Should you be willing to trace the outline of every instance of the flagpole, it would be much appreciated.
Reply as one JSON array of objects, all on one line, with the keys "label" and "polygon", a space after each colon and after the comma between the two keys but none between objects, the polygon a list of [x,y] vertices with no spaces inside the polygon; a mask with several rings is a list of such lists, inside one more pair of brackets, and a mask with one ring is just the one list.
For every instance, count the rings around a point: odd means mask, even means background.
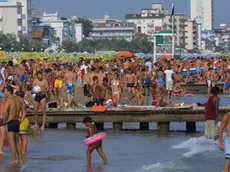
[{"label": "flagpole", "polygon": [[175,52],[175,41],[174,28],[174,12],[175,14],[174,7],[174,2],[172,2],[172,9],[173,11],[171,19],[172,17],[172,35],[173,33],[172,38],[172,58],[174,58]]}]

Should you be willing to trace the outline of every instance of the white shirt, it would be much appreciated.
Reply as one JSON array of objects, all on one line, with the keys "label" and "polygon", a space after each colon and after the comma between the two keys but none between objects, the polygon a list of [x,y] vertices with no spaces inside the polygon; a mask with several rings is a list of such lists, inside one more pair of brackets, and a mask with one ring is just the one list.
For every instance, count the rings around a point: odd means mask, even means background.
[{"label": "white shirt", "polygon": [[173,76],[174,73],[173,70],[165,70],[164,72],[166,75],[166,82],[172,82],[173,80],[172,76]]},{"label": "white shirt", "polygon": [[85,71],[86,74],[87,72],[88,65],[87,67],[84,63],[80,68],[81,70],[84,69]]}]

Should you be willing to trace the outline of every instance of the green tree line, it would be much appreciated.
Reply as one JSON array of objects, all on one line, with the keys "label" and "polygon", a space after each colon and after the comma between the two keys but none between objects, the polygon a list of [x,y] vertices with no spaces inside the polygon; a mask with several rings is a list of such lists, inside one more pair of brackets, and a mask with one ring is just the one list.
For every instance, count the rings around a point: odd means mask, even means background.
[{"label": "green tree line", "polygon": [[95,40],[85,39],[80,42],[76,43],[75,41],[69,40],[63,40],[62,44],[62,48],[65,49],[66,52],[84,52],[107,51],[112,51],[127,50],[131,51],[135,53],[152,53],[153,51],[153,43],[147,40],[149,39],[145,38],[143,39],[135,39],[130,42],[127,41],[123,39],[120,40],[116,39],[105,39]]},{"label": "green tree line", "polygon": [[21,36],[17,39],[17,37],[13,34],[0,34],[0,50],[6,51],[10,51],[14,52],[19,51],[29,52],[33,51],[37,52],[44,51],[47,47],[48,49],[48,45],[44,43],[37,42],[33,42],[27,39],[27,37]]}]

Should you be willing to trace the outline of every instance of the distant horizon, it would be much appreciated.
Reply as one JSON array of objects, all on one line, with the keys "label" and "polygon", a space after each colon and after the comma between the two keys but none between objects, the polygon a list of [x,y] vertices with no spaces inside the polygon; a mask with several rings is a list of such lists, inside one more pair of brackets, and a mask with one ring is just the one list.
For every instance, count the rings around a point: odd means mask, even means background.
[{"label": "distant horizon", "polygon": [[[84,0],[85,1],[79,0],[65,0],[69,3],[65,3],[61,0],[55,0],[55,3],[53,3],[53,0],[40,0],[38,1],[36,0],[32,2],[34,8],[34,12],[58,13],[60,17],[69,17],[74,16],[93,19],[103,19],[105,15],[109,15],[111,18],[125,20],[125,14],[140,13],[142,8],[151,8],[152,3],[159,3],[159,0],[132,0],[132,3],[130,3],[130,0]],[[230,23],[230,18],[227,16],[230,16],[230,9],[229,11],[230,4],[230,0],[223,0],[219,1],[215,1],[214,12],[214,26],[218,26],[225,23]],[[184,13],[187,18],[191,17],[190,16],[190,0],[174,0],[175,8],[175,13]],[[168,0],[160,0],[163,5],[163,9],[170,12],[172,7],[172,1]],[[224,10],[224,15],[222,14]]]}]

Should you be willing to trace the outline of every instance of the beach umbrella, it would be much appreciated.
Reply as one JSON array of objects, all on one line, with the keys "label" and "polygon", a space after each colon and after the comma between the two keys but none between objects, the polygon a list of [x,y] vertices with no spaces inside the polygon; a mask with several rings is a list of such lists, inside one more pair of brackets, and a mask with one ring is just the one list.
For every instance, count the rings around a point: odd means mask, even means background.
[{"label": "beach umbrella", "polygon": [[127,51],[120,51],[114,55],[119,58],[120,57],[132,58],[136,57],[135,54],[131,53],[133,52]]}]

